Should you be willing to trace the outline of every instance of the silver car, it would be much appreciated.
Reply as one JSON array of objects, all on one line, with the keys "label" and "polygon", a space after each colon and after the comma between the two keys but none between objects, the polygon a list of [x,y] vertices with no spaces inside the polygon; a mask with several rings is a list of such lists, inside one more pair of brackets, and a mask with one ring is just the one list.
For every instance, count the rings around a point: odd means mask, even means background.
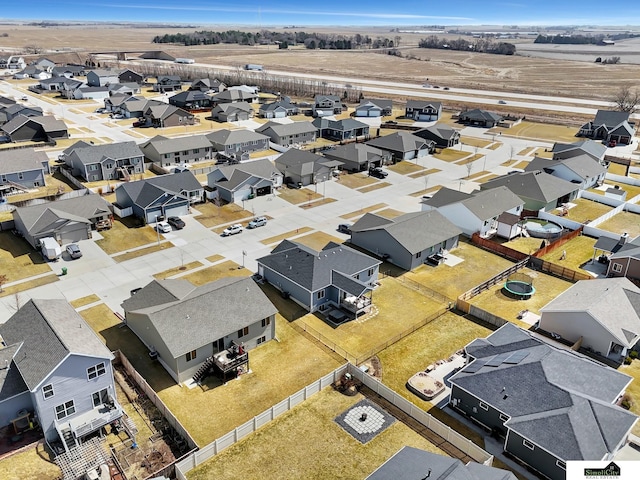
[{"label": "silver car", "polygon": [[82,253],[78,245],[76,244],[71,244],[67,245],[66,250],[69,255],[72,259],[76,259],[82,257]]}]

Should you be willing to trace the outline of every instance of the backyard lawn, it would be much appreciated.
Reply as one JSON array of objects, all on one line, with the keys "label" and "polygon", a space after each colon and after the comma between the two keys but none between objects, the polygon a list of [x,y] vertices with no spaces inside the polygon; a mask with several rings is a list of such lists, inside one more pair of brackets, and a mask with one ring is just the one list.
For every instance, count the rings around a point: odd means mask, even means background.
[{"label": "backyard lawn", "polygon": [[[594,246],[597,239],[583,235],[581,235],[571,240],[560,247],[548,253],[541,258],[546,261],[557,264],[561,266],[585,273],[589,273],[581,269],[581,266],[592,259],[594,255]],[[567,256],[562,260],[560,259],[564,250]]]},{"label": "backyard lawn", "polygon": [[488,131],[489,134],[499,133],[503,135],[519,138],[539,140],[553,142],[560,142],[571,143],[576,141],[576,136],[577,128],[563,125],[546,124],[523,121],[520,123],[510,128],[496,127]]},{"label": "backyard lawn", "polygon": [[405,274],[407,278],[423,285],[451,299],[455,299],[463,293],[513,265],[511,261],[477,247],[465,241],[461,240],[458,248],[453,250],[449,253],[464,260],[460,263],[452,267],[445,264],[434,267],[423,265],[412,271]]},{"label": "backyard lawn", "polygon": [[96,241],[97,245],[110,255],[153,243],[157,243],[157,234],[152,227],[146,225],[140,226],[137,219],[133,217],[122,218],[124,219],[115,218],[111,229],[99,232],[104,238]]},{"label": "backyard lawn", "polygon": [[593,188],[588,191],[600,195],[605,195],[604,187],[609,188],[617,187],[627,192],[626,199],[628,201],[636,196],[640,194],[640,186],[636,186],[607,180],[602,187],[598,188]]},{"label": "backyard lawn", "polygon": [[4,480],[21,480],[25,479],[36,480],[48,480],[61,478],[62,474],[61,470],[54,462],[47,449],[45,449],[43,440],[33,447],[27,447],[23,450],[8,457],[4,458],[0,462],[0,477]]},{"label": "backyard lawn", "polygon": [[628,174],[628,167],[625,165],[615,163],[611,162],[608,167],[608,172],[614,174],[618,175],[625,176]]},{"label": "backyard lawn", "polygon": [[626,232],[629,234],[629,238],[632,239],[640,235],[640,214],[638,214],[626,211],[622,211],[613,216],[613,217],[598,225],[598,228],[620,234]]},{"label": "backyard lawn", "polygon": [[365,397],[359,394],[350,398],[328,387],[266,425],[257,432],[191,471],[187,476],[189,480],[222,479],[235,479],[240,471],[243,478],[259,478],[263,480],[298,479],[313,480],[362,478],[372,472],[404,446],[410,446],[431,452],[446,455],[443,451],[398,420],[370,441],[364,444],[355,439],[333,420]]},{"label": "backyard lawn", "polygon": [[32,248],[24,239],[13,234],[9,231],[0,232],[0,275],[6,276],[6,282],[10,283],[26,278],[52,271],[49,263],[45,262],[40,253]]},{"label": "backyard lawn", "polygon": [[[621,365],[618,370],[622,373],[624,373],[633,377],[632,383],[627,387],[626,392],[632,397],[633,404],[630,410],[637,415],[640,415],[640,360],[636,359],[629,365]],[[632,431],[633,434],[640,436],[640,422],[637,422]]]},{"label": "backyard lawn", "polygon": [[530,255],[534,253],[539,250],[542,244],[542,240],[538,238],[530,237],[517,237],[507,242],[504,242],[503,245],[518,251]]},{"label": "backyard lawn", "polygon": [[443,308],[443,305],[420,293],[403,285],[396,279],[392,277],[387,277],[381,280],[382,285],[374,290],[372,299],[375,309],[372,313],[362,316],[357,320],[346,322],[335,328],[330,325],[314,314],[308,314],[295,321],[302,327],[304,323],[324,336],[327,341],[336,344],[354,357],[361,357],[377,347],[394,338]]},{"label": "backyard lawn", "polygon": [[195,205],[194,208],[201,214],[193,217],[204,226],[208,228],[250,218],[253,216],[252,212],[242,209],[242,207],[234,203],[229,204],[218,207],[217,205],[211,202],[207,202]]},{"label": "backyard lawn", "polygon": [[565,218],[581,223],[584,223],[591,220],[594,220],[613,209],[613,207],[607,205],[583,198],[579,198],[571,201],[577,206],[568,209],[568,213]]}]

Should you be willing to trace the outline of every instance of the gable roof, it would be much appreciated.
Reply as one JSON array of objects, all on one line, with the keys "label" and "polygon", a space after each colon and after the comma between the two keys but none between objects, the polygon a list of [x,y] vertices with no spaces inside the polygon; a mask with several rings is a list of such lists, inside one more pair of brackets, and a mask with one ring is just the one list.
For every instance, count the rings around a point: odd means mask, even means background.
[{"label": "gable roof", "polygon": [[143,157],[143,153],[134,141],[128,141],[99,145],[91,145],[87,146],[81,144],[75,147],[76,143],[68,154],[76,157],[84,165],[100,163],[108,159],[116,160],[133,158],[138,157]]},{"label": "gable roof", "polygon": [[394,102],[390,99],[365,98],[363,98],[360,102],[360,104],[356,107],[356,111],[362,108],[367,108],[371,106],[374,106],[382,110],[391,110]]},{"label": "gable roof", "polygon": [[474,360],[450,378],[450,382],[466,391],[510,417],[504,425],[563,460],[579,460],[593,458],[604,458],[606,454],[612,452],[635,424],[637,417],[613,404],[632,379],[628,376],[569,350],[555,348],[514,325],[508,323],[486,338],[473,340],[465,349]]},{"label": "gable roof", "polygon": [[417,150],[425,147],[427,143],[424,139],[412,134],[408,132],[394,132],[394,133],[373,139],[366,142],[369,145],[383,149],[399,152],[405,152]]},{"label": "gable roof", "polygon": [[254,112],[252,107],[249,103],[242,101],[237,102],[229,103],[221,103],[212,108],[212,113],[224,112],[222,113],[228,114],[235,111],[240,111],[248,113]]},{"label": "gable roof", "polygon": [[364,128],[368,128],[370,126],[367,124],[351,118],[338,120],[331,120],[327,118],[320,117],[313,120],[312,124],[319,129],[328,129],[342,131],[347,131]]},{"label": "gable roof", "polygon": [[306,121],[296,122],[285,124],[270,121],[255,129],[256,132],[263,133],[270,130],[278,136],[283,136],[307,133],[312,132],[317,132],[317,128],[310,122]]},{"label": "gable roof", "polygon": [[543,171],[532,171],[528,172],[520,172],[508,174],[485,182],[481,187],[482,190],[494,188],[498,186],[505,186],[518,196],[548,203],[570,193],[579,189],[578,185],[553,176]]},{"label": "gable roof", "polygon": [[595,129],[596,128],[604,125],[609,129],[617,126],[624,122],[627,122],[629,119],[629,112],[606,110],[597,110],[597,112],[592,123]]},{"label": "gable roof", "polygon": [[158,333],[174,358],[224,337],[260,320],[276,314],[277,310],[268,298],[251,278],[229,277],[197,287],[185,280],[153,281],[122,304],[126,312],[147,315],[151,323]]},{"label": "gable roof", "polygon": [[411,254],[416,254],[453,237],[460,235],[462,231],[437,211],[424,211],[404,214],[393,219],[388,219],[367,212],[363,217],[353,224],[351,228],[352,232],[362,232],[378,230],[383,230]]},{"label": "gable roof", "polygon": [[461,203],[475,216],[481,220],[485,220],[496,217],[504,212],[523,205],[524,201],[505,186],[501,186],[491,189],[474,191],[469,194],[444,187],[437,191],[431,198],[423,200],[422,203],[437,208],[456,203]]},{"label": "gable roof", "polygon": [[232,130],[226,129],[221,129],[207,134],[206,137],[212,143],[220,145],[232,145],[249,142],[258,141],[264,141],[269,139],[269,137],[255,132],[251,130],[243,129]]},{"label": "gable roof", "polygon": [[154,118],[159,119],[165,119],[169,117],[174,114],[185,117],[189,117],[193,118],[195,116],[193,114],[173,105],[163,104],[154,104],[148,103],[149,107],[145,108],[145,114],[148,113]]},{"label": "gable roof", "polygon": [[570,170],[583,180],[590,178],[594,178],[606,172],[606,167],[597,162],[591,155],[583,154],[572,156],[567,158],[554,160],[540,157],[534,157],[525,168],[525,172],[543,170],[548,173],[553,175],[553,171],[560,166],[564,166]]},{"label": "gable roof", "polygon": [[375,147],[362,143],[349,143],[344,145],[339,145],[329,150],[323,152],[325,157],[356,162],[362,164],[371,161],[378,161],[384,155],[383,151]]},{"label": "gable roof", "polygon": [[433,136],[448,140],[458,135],[459,137],[459,131],[450,126],[443,123],[437,123],[431,126],[427,127],[413,133],[417,136],[421,136],[420,133],[423,132],[430,132]]},{"label": "gable roof", "polygon": [[282,175],[268,159],[261,159],[252,162],[237,164],[221,166],[216,169],[225,177],[215,182],[218,185],[226,189],[233,190],[237,187],[245,182],[248,178],[255,177],[272,181],[274,177]]},{"label": "gable roof", "polygon": [[497,122],[502,121],[503,117],[495,113],[480,109],[473,109],[468,111],[460,113],[460,117],[466,118],[473,121],[488,121]]},{"label": "gable roof", "polygon": [[248,100],[252,101],[257,98],[257,94],[251,92],[244,89],[234,88],[230,88],[222,92],[216,94],[212,96],[212,102],[236,102]]},{"label": "gable roof", "polygon": [[64,121],[55,119],[53,116],[33,116],[28,117],[20,114],[2,126],[2,130],[10,134],[13,133],[26,124],[32,122],[42,127],[45,133],[61,131],[66,131],[67,127]]},{"label": "gable roof", "polygon": [[53,370],[61,361],[71,354],[100,358],[110,361],[113,357],[110,352],[80,315],[64,300],[57,299],[37,300],[31,299],[24,305],[4,324],[0,326],[0,333],[7,344],[22,344],[13,361],[29,390],[33,391]]},{"label": "gable roof", "polygon": [[191,171],[187,170],[181,172],[159,176],[137,181],[124,183],[117,187],[123,189],[135,204],[142,208],[146,208],[156,201],[159,197],[166,194],[186,198],[181,192],[197,191],[203,188]]},{"label": "gable roof", "polygon": [[640,336],[640,289],[625,277],[598,279],[579,281],[548,303],[540,310],[543,316],[546,312],[579,312],[588,314],[610,332],[620,343],[630,348],[634,346]]},{"label": "gable roof", "polygon": [[186,90],[169,97],[169,102],[172,103],[177,101],[183,103],[204,100],[211,100],[211,96],[206,94],[199,90]]},{"label": "gable roof", "polygon": [[44,151],[37,151],[32,148],[24,148],[26,149],[10,150],[0,150],[0,174],[5,174],[21,172],[32,170],[45,170],[48,163],[48,157]]},{"label": "gable roof", "polygon": [[611,259],[624,258],[628,257],[633,258],[640,260],[640,235],[631,241],[626,243],[615,253],[610,257]]},{"label": "gable roof", "polygon": [[169,138],[159,135],[154,137],[139,146],[143,153],[150,149],[154,150],[159,154],[163,154],[200,148],[211,148],[211,143],[207,137],[202,134]]},{"label": "gable roof", "polygon": [[[274,249],[271,254],[257,259],[258,263],[262,264],[287,278],[293,282],[312,292],[332,285],[333,271],[350,276],[381,264],[381,262],[344,245],[340,245],[330,242],[320,251],[315,251],[296,242],[285,240]],[[365,285],[354,279],[358,284]]]},{"label": "gable roof", "polygon": [[602,160],[606,154],[607,148],[604,144],[589,139],[567,144],[557,142],[552,146],[552,150],[555,159],[556,156],[562,157],[575,156],[585,153],[592,156],[598,160]]},{"label": "gable roof", "polygon": [[441,102],[426,100],[408,100],[406,104],[406,108],[419,109],[424,109],[430,107],[436,110],[440,110],[442,106]]}]

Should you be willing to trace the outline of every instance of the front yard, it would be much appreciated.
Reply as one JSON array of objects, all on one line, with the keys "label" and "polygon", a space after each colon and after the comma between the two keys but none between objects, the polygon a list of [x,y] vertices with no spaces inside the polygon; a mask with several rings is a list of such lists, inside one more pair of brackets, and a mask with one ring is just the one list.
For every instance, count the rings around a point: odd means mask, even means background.
[{"label": "front yard", "polygon": [[24,239],[13,234],[9,231],[4,231],[0,233],[0,275],[6,276],[6,283],[15,282],[29,277],[49,272],[51,271],[50,264],[44,261],[40,252],[33,249]]},{"label": "front yard", "polygon": [[252,212],[242,209],[242,207],[234,203],[218,206],[211,202],[205,202],[192,207],[200,213],[193,218],[207,228],[209,228],[251,218],[253,216]]},{"label": "front yard", "polygon": [[297,205],[315,200],[322,198],[322,195],[316,192],[312,188],[314,187],[306,187],[308,188],[294,189],[284,188],[279,191],[279,197],[288,202],[292,204]]},{"label": "front yard", "polygon": [[342,173],[336,180],[341,184],[349,188],[356,189],[370,185],[376,182],[374,178],[369,176],[365,173]]},{"label": "front yard", "polygon": [[157,234],[152,227],[145,225],[140,226],[139,221],[136,217],[128,217],[123,219],[115,218],[111,229],[99,232],[104,238],[94,242],[108,254],[111,255],[122,252],[153,243],[157,243]]}]

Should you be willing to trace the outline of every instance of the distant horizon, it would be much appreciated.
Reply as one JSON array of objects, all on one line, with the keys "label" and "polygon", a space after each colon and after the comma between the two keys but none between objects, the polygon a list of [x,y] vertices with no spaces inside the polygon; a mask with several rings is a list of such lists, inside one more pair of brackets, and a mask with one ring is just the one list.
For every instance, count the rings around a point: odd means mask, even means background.
[{"label": "distant horizon", "polygon": [[426,2],[419,0],[405,0],[392,5],[382,0],[353,0],[347,4],[343,1],[326,0],[317,7],[301,6],[299,0],[246,0],[240,4],[205,0],[184,0],[179,4],[169,0],[135,0],[131,3],[120,0],[60,0],[53,3],[44,3],[37,6],[11,3],[3,7],[1,22],[40,22],[161,24],[193,26],[220,25],[242,26],[255,28],[271,26],[320,27],[385,27],[394,28],[435,26],[450,26],[541,27],[608,27],[615,30],[640,26],[640,5],[614,0],[607,2],[606,12],[602,12],[602,3],[595,0],[583,0],[578,7],[553,0],[538,0],[534,2],[519,0],[460,0],[453,9],[450,4]]}]

